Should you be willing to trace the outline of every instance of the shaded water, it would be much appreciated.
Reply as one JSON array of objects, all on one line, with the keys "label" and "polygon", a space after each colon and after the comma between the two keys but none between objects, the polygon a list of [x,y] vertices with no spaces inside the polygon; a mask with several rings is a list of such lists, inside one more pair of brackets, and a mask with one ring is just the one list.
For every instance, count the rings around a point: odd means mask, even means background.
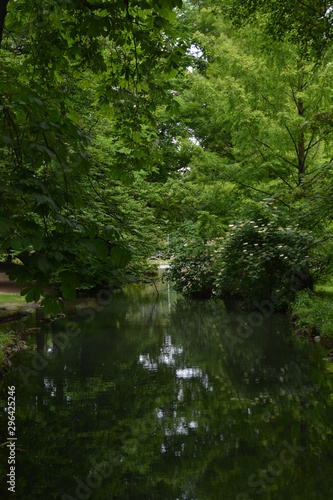
[{"label": "shaded water", "polygon": [[[1,447],[1,498],[38,499],[214,499],[331,499],[333,490],[332,401],[332,375],[327,371],[320,346],[310,344],[293,336],[286,317],[277,315],[265,320],[264,324],[241,338],[235,334],[248,319],[247,315],[227,312],[222,303],[185,303],[165,286],[158,297],[150,287],[129,287],[124,294],[115,294],[110,304],[93,311],[85,311],[48,326],[45,333],[30,341],[31,349],[19,352],[13,359],[14,368],[1,383],[1,443],[5,442],[7,434],[7,416],[6,412],[7,386],[16,386],[16,495],[6,492],[8,447]],[[61,341],[65,345],[60,352],[55,344]],[[68,335],[59,334],[67,329],[71,336],[67,346]]]}]

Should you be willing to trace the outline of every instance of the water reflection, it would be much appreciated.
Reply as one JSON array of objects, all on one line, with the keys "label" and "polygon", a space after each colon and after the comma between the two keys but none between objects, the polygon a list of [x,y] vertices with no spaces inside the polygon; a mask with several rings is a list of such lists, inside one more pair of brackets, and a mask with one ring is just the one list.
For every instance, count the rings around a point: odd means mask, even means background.
[{"label": "water reflection", "polygon": [[156,362],[152,361],[149,354],[139,354],[139,362],[147,369],[155,371],[158,369],[159,364],[175,365],[176,361],[174,357],[182,353],[183,351],[182,347],[177,347],[173,346],[170,335],[167,335],[165,339],[164,343],[160,351],[160,353]]},{"label": "water reflection", "polygon": [[[183,499],[308,498],[330,498],[332,489],[332,378],[328,376],[320,348],[293,337],[287,320],[283,315],[270,318],[248,338],[230,350],[230,337],[247,317],[226,311],[222,303],[187,303],[177,299],[166,285],[158,297],[150,287],[131,287],[123,294],[116,295],[110,306],[100,311],[91,323],[84,314],[72,317],[80,326],[82,332],[57,353],[54,340],[69,320],[55,323],[33,349],[18,353],[15,364],[29,366],[37,351],[47,359],[46,366],[29,379],[26,387],[17,371],[12,370],[1,386],[2,410],[6,407],[7,385],[17,385],[17,423],[19,444],[17,482],[18,498],[30,499],[61,498],[136,499]],[[6,450],[1,448],[2,486],[7,468]],[[1,430],[6,436],[6,420],[1,418]]]}]

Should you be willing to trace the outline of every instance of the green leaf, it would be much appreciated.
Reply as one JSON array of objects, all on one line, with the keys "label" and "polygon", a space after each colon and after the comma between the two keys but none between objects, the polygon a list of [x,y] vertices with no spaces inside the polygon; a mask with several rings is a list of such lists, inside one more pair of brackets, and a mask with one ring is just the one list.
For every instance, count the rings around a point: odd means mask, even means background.
[{"label": "green leaf", "polygon": [[40,304],[44,307],[44,311],[46,315],[54,315],[59,313],[60,312],[65,312],[65,307],[63,302],[57,295],[53,295],[47,294],[43,299]]},{"label": "green leaf", "polygon": [[40,106],[44,105],[43,104],[43,102],[41,101],[42,100],[34,96],[29,96],[29,101],[32,102],[33,102],[39,105]]},{"label": "green leaf", "polygon": [[42,194],[38,193],[34,193],[31,195],[38,203],[39,204],[46,204],[53,208],[55,210],[57,210],[57,207],[53,199],[49,196]]},{"label": "green leaf", "polygon": [[0,142],[1,140],[4,144],[8,145],[10,145],[14,144],[14,142],[12,138],[7,136],[1,135],[0,136]]},{"label": "green leaf", "polygon": [[64,298],[70,300],[74,300],[76,296],[76,289],[80,281],[77,274],[69,271],[63,271],[58,274],[58,276],[61,282],[60,289]]},{"label": "green leaf", "polygon": [[40,255],[39,257],[38,255],[38,260],[37,264],[39,269],[44,273],[46,274],[51,268],[52,267],[51,264],[48,259],[45,255]]},{"label": "green leaf", "polygon": [[12,269],[8,272],[8,276],[11,281],[15,281],[19,285],[23,285],[23,286],[27,284],[27,282],[31,280],[31,274],[26,268],[22,266],[15,267],[17,268]]},{"label": "green leaf", "polygon": [[41,285],[35,284],[37,285],[31,285],[20,292],[20,295],[25,297],[26,302],[38,302],[42,294],[43,289],[42,289]]},{"label": "green leaf", "polygon": [[9,218],[8,217],[0,216],[0,230],[2,233],[7,231],[10,227],[11,226],[11,222]]},{"label": "green leaf", "polygon": [[126,265],[130,260],[132,255],[131,251],[127,248],[122,247],[118,246],[114,246],[113,248],[112,246],[110,253],[110,257],[114,260],[115,264],[121,267],[125,267]]}]

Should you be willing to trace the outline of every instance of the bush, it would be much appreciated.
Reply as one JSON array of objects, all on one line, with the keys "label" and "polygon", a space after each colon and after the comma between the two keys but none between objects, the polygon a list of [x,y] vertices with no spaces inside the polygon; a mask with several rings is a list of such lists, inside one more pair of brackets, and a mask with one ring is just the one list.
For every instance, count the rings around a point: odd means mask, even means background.
[{"label": "bush", "polygon": [[295,325],[297,329],[310,335],[317,334],[319,333],[323,338],[333,339],[333,296],[324,296],[321,294],[317,294],[308,290],[304,290],[297,293],[296,297],[291,307],[293,316],[295,321]]},{"label": "bush", "polygon": [[214,294],[222,298],[228,298],[232,297],[241,299],[247,307],[253,307],[256,303],[274,296],[277,310],[286,308],[289,302],[293,300],[297,289],[313,287],[313,278],[310,270],[308,253],[313,245],[314,240],[310,233],[286,225],[278,215],[271,216],[267,214],[256,220],[241,221],[234,225],[230,225],[230,230],[221,250],[221,267],[214,285]]},{"label": "bush", "polygon": [[209,242],[198,234],[197,225],[192,223],[187,232],[185,241],[178,235],[173,250],[176,256],[173,260],[170,275],[175,284],[175,289],[188,297],[197,298],[208,298],[213,296],[225,299],[233,298],[241,300],[246,308],[252,308],[262,301],[269,299],[273,301],[276,310],[285,310],[294,299],[297,291],[303,289],[313,289],[313,284],[330,271],[332,259],[332,249],[315,238],[310,231],[300,229],[287,213],[257,205],[251,208],[252,220],[243,220],[231,225],[227,235]]},{"label": "bush", "polygon": [[200,299],[206,299],[211,297],[214,283],[220,264],[219,257],[220,251],[217,243],[206,243],[202,240],[198,239],[194,239],[180,247],[178,246],[176,257],[173,259],[169,273],[169,277],[174,283],[175,290],[182,293],[186,297]]}]

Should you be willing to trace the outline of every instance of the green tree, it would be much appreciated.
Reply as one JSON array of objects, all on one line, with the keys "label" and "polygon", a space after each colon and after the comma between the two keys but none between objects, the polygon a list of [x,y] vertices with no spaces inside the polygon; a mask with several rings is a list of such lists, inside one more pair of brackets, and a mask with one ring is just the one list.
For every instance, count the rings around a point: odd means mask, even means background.
[{"label": "green tree", "polygon": [[[179,100],[180,115],[187,138],[197,142],[188,161],[189,173],[181,182],[188,185],[192,182],[195,187],[191,192],[196,195],[190,220],[197,225],[201,209],[218,217],[220,229],[218,236],[223,236],[228,223],[240,220],[247,225],[253,218],[241,208],[250,201],[259,211],[263,202],[271,213],[268,220],[273,220],[276,208],[287,215],[288,222],[277,224],[286,230],[287,246],[295,258],[288,257],[295,268],[307,269],[307,286],[311,286],[330,261],[330,248],[326,243],[331,239],[330,214],[332,195],[331,169],[332,147],[332,69],[331,65],[332,49],[329,36],[324,28],[331,15],[328,3],[315,40],[311,42],[314,31],[306,28],[306,20],[317,16],[323,11],[295,2],[287,2],[291,12],[299,12],[297,19],[287,16],[286,8],[277,2],[202,2],[199,6],[192,40],[202,49],[199,58],[206,62],[188,72]],[[261,248],[260,259],[254,263],[243,254],[239,254],[239,266],[234,266],[236,247],[245,241],[230,234],[222,260],[229,262],[230,282],[234,292],[237,287],[240,297],[254,286],[252,279],[269,295],[269,287],[277,288],[282,284],[268,279],[265,251]],[[281,269],[286,266],[286,261],[273,264],[275,244],[273,238],[268,245],[273,252],[271,265]],[[276,18],[277,30],[269,30]],[[250,15],[250,23],[244,23],[246,15]],[[241,280],[235,278],[238,271],[241,275]],[[199,200],[207,204],[198,207]],[[187,263],[182,259],[183,270]],[[308,251],[309,241],[313,251]],[[235,247],[228,247],[233,240]],[[189,285],[184,279],[182,286]]]},{"label": "green tree", "polygon": [[229,2],[222,1],[221,4],[228,15],[236,26],[251,23],[256,23],[258,16],[264,14],[265,18],[264,22],[265,32],[266,36],[270,39],[281,40],[290,39],[299,46],[300,51],[307,54],[309,50],[317,57],[323,53],[331,43],[332,39],[332,2],[329,0],[314,0],[310,2],[306,0],[289,0],[282,2],[275,0],[247,0],[243,1],[237,0],[233,0]]},{"label": "green tree", "polygon": [[[86,180],[89,167],[94,164],[94,176],[106,142],[91,132],[105,115],[112,138],[112,161],[109,165],[113,178],[126,183],[135,181],[135,172],[149,168],[153,161],[153,146],[156,140],[155,106],[170,104],[174,98],[168,87],[168,79],[176,73],[180,57],[186,47],[174,30],[175,8],[181,6],[181,1],[133,3],[119,1],[97,2],[57,1],[37,2],[30,0],[21,0],[2,3],[0,18],[1,34],[0,106],[1,120],[0,144],[2,156],[0,163],[1,179],[1,249],[3,256],[15,257],[18,264],[9,276],[22,284],[28,283],[26,300],[38,300],[50,283],[58,282],[64,298],[73,298],[76,289],[85,279],[80,270],[80,262],[89,263],[93,255],[96,264],[116,257],[115,267],[127,259],[129,252],[128,241],[120,243],[122,220],[116,229],[91,213],[91,204],[81,192],[87,188]],[[58,301],[57,296],[49,296],[43,302],[52,306],[52,300]]]},{"label": "green tree", "polygon": [[[203,149],[216,152],[221,159],[220,168],[225,170],[225,176],[241,182],[253,181],[257,183],[274,181],[271,192],[276,192],[276,182],[287,192],[296,190],[302,183],[306,175],[311,176],[321,164],[330,159],[331,129],[321,130],[314,126],[320,113],[330,110],[332,106],[331,93],[327,91],[331,84],[330,51],[314,60],[300,55],[298,45],[289,40],[270,40],[264,29],[265,18],[260,16],[256,26],[250,25],[234,29],[229,26],[221,14],[213,17],[209,9],[203,8],[201,14],[203,19],[198,29],[209,30],[207,34],[201,33],[201,39],[209,62],[205,76],[194,71],[192,75],[192,85],[184,95],[189,109],[195,109],[198,139]],[[208,130],[212,130],[211,139]],[[215,130],[221,131],[216,135]]]}]

